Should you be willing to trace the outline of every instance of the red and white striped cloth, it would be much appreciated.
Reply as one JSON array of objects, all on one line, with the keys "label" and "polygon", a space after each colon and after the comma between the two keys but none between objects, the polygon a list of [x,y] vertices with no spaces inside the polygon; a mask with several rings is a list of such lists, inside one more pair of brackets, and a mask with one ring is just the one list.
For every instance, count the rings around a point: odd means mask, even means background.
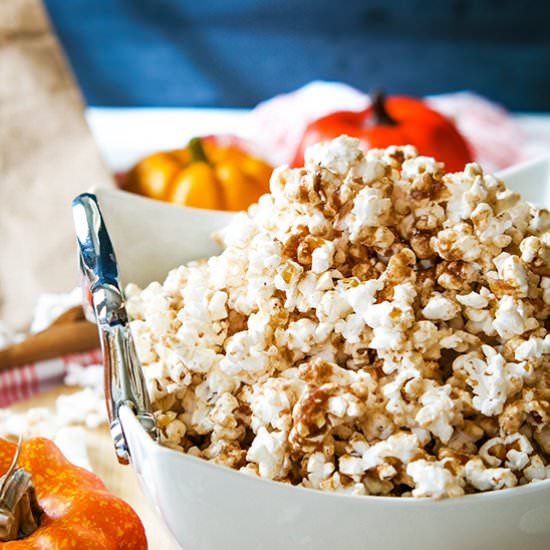
[{"label": "red and white striped cloth", "polygon": [[28,398],[40,392],[61,384],[68,371],[68,365],[77,364],[84,366],[101,363],[103,358],[99,349],[94,351],[71,355],[1,371],[0,372],[0,407],[7,407],[18,401]]}]

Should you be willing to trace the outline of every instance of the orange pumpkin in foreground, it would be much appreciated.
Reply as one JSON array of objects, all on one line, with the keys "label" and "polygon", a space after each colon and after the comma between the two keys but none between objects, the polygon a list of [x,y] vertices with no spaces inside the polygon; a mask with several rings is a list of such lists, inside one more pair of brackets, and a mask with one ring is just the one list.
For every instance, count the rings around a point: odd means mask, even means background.
[{"label": "orange pumpkin in foreground", "polygon": [[186,148],[155,153],[139,161],[128,173],[122,183],[122,188],[152,198],[192,207],[234,211],[245,210],[263,194],[269,192],[269,183],[272,167],[263,161],[250,155],[236,144],[223,144],[214,138],[193,138]]},{"label": "orange pumpkin in foreground", "polygon": [[[23,515],[31,521],[23,521],[14,536],[21,536],[21,530],[26,531],[21,539],[0,543],[1,550],[60,550],[72,548],[83,550],[147,550],[147,543],[144,528],[136,514],[128,504],[108,492],[100,479],[90,472],[71,464],[63,455],[51,440],[36,438],[23,443],[17,464],[18,468],[0,481],[0,524],[2,535],[6,537],[6,526],[10,521],[10,510],[5,510],[6,502],[10,502],[10,496],[28,482],[29,473],[32,485],[19,502],[23,504],[16,512],[16,517],[25,508],[28,513]],[[16,445],[0,438],[0,475],[4,476],[8,470],[16,452]],[[8,532],[7,539],[14,538]],[[11,483],[5,484],[6,479]]]},{"label": "orange pumpkin in foreground", "polygon": [[344,111],[332,113],[313,122],[307,127],[291,166],[303,166],[305,149],[315,143],[332,139],[344,134],[361,139],[363,149],[376,148],[383,148],[393,145],[414,145],[421,155],[430,156],[445,163],[446,172],[463,171],[465,164],[474,160],[469,146],[450,120],[427,106],[422,100],[404,96],[393,96],[386,98],[378,92],[372,96],[372,103],[367,109],[357,112]]}]

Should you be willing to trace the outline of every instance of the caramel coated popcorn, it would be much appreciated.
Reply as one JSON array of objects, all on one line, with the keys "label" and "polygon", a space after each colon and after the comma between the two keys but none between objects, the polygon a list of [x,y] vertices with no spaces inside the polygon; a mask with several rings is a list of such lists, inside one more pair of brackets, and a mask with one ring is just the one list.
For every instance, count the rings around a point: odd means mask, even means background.
[{"label": "caramel coated popcorn", "polygon": [[126,291],[132,329],[164,445],[258,476],[321,490],[361,494],[444,498],[520,485],[550,476],[550,338],[547,327],[550,304],[550,217],[547,211],[525,203],[499,180],[471,163],[461,173],[445,174],[442,165],[432,158],[420,157],[411,146],[361,152],[355,139],[343,137],[308,148],[304,169],[278,168],[271,177],[271,194],[263,196],[249,212],[237,214],[220,236],[226,248],[221,255],[173,269],[163,284],[153,283],[141,290],[131,284]]}]

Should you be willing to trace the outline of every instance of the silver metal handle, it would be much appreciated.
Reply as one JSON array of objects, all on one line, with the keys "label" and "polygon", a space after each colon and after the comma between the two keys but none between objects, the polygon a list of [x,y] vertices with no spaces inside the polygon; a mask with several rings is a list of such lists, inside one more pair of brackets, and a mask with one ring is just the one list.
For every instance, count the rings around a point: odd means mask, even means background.
[{"label": "silver metal handle", "polygon": [[110,422],[110,428],[118,460],[121,464],[129,464],[130,453],[119,417],[119,410],[122,405],[126,405],[133,411],[143,428],[155,441],[159,441],[159,433],[151,409],[145,382],[130,330],[122,292],[120,288],[115,253],[95,195],[84,192],[73,200],[73,215],[79,251],[79,260],[82,277],[83,294],[86,298],[84,306],[87,316],[97,323],[103,355],[105,396]]}]

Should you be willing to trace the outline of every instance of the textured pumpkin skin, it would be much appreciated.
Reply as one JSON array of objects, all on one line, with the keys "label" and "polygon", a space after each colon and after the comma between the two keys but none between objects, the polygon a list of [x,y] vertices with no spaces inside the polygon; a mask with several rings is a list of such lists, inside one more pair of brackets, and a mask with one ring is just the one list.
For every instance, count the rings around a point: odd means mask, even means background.
[{"label": "textured pumpkin skin", "polygon": [[123,189],[156,199],[192,207],[234,211],[245,210],[263,194],[269,192],[269,179],[273,168],[263,161],[248,154],[236,143],[222,143],[214,137],[200,139],[206,160],[194,159],[189,147],[181,149],[155,153],[140,160],[128,173],[122,183]]},{"label": "textured pumpkin skin", "polygon": [[[129,505],[107,491],[100,479],[92,473],[71,464],[52,441],[42,438],[35,438],[23,443],[17,465],[31,473],[38,500],[44,512],[41,517],[39,528],[26,538],[0,544],[1,550],[63,550],[67,549],[90,550],[147,550],[147,543],[144,529],[137,515]],[[17,446],[0,438],[0,476],[8,470]]]},{"label": "textured pumpkin skin", "polygon": [[371,123],[375,113],[373,106],[358,112],[343,111],[329,114],[311,123],[307,128],[291,166],[303,166],[305,149],[314,143],[330,140],[343,134],[359,138],[364,149],[375,148],[385,148],[392,145],[414,145],[421,155],[430,156],[445,163],[447,172],[462,171],[466,163],[474,161],[469,146],[450,120],[430,108],[420,99],[403,96],[391,96],[384,100],[385,108],[395,124]]}]

